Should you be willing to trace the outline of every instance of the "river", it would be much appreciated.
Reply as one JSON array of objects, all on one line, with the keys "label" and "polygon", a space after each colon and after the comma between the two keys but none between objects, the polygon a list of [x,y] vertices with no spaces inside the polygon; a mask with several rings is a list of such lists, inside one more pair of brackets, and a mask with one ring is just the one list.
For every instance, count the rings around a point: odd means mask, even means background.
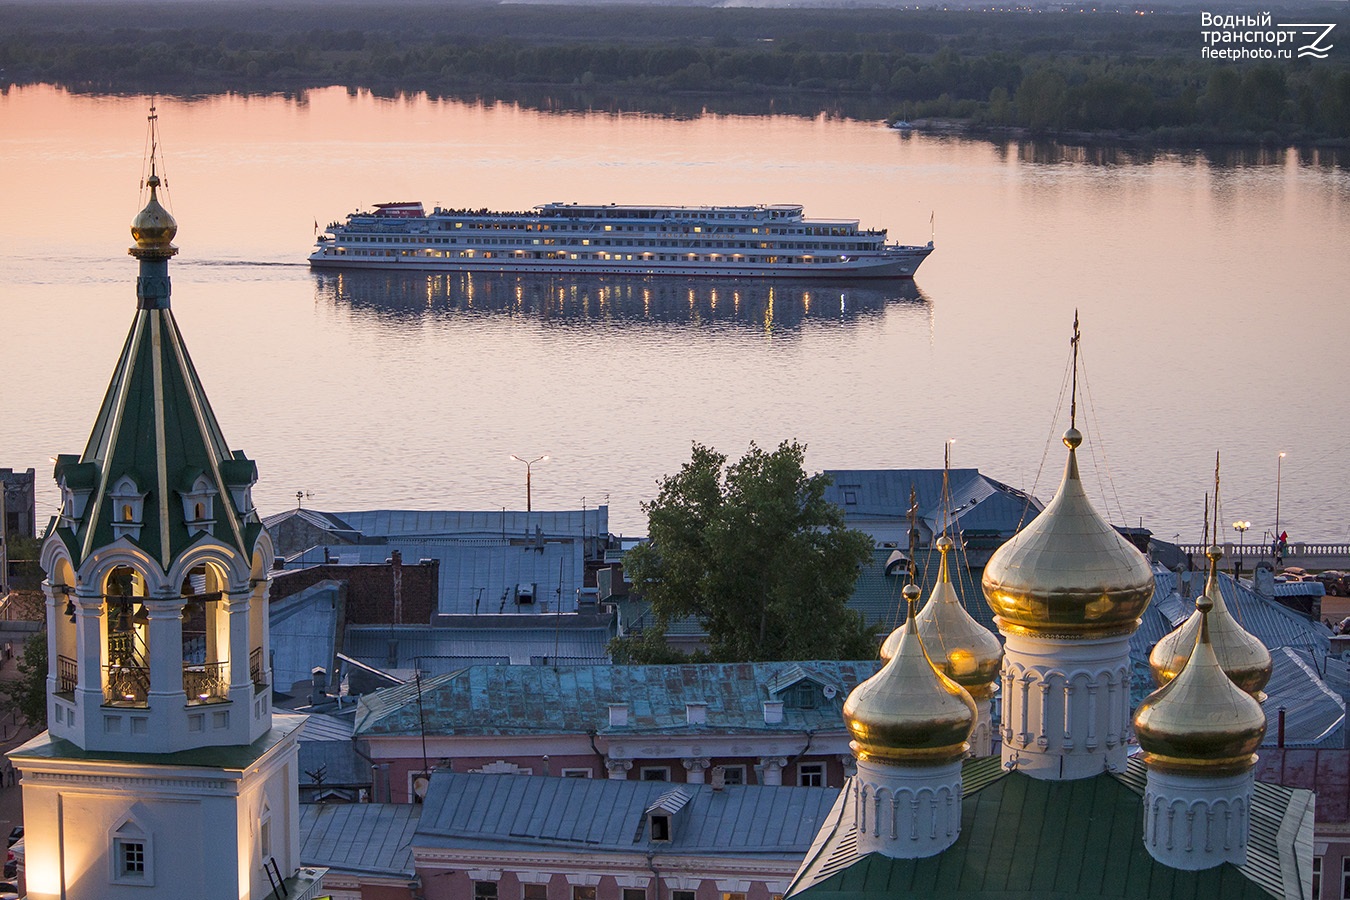
[{"label": "river", "polygon": [[[227,439],[259,462],[258,506],[267,514],[303,503],[318,509],[523,507],[526,471],[510,455],[552,457],[532,470],[538,507],[610,506],[612,531],[643,533],[642,504],[700,441],[732,455],[792,438],[807,444],[811,469],[938,466],[950,438],[955,462],[1050,499],[1061,468],[1068,407],[1061,394],[1075,309],[1083,322],[1085,475],[1091,495],[1117,524],[1144,524],[1162,537],[1197,541],[1216,450],[1223,453],[1222,523],[1251,520],[1250,542],[1275,525],[1278,454],[1283,451],[1280,522],[1293,541],[1350,539],[1349,289],[1350,166],[1318,151],[1152,152],[1012,143],[889,131],[876,122],[782,116],[663,117],[604,113],[545,113],[519,107],[325,89],[294,97],[215,96],[157,102],[180,255],[171,263],[175,311]],[[136,305],[128,224],[138,209],[148,97],[76,95],[43,85],[0,92],[0,357],[4,365],[0,466],[39,468],[39,523],[56,505],[48,458],[82,450]],[[304,263],[317,223],[392,200],[515,210],[550,201],[689,204],[804,203],[808,215],[856,218],[899,241],[937,243],[913,284],[863,286],[314,275]]]}]

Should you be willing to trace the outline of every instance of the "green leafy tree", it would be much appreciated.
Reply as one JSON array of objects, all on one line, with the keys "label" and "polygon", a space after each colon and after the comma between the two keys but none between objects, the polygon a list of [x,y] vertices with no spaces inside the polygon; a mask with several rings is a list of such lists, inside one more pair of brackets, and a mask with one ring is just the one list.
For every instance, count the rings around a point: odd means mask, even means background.
[{"label": "green leafy tree", "polygon": [[0,681],[0,696],[4,697],[5,705],[16,712],[26,724],[40,730],[46,728],[47,718],[47,706],[46,697],[48,665],[47,636],[45,630],[34,634],[26,640],[17,662],[18,677],[12,680]]},{"label": "green leafy tree", "polygon": [[[876,635],[846,605],[861,566],[873,548],[869,535],[845,527],[842,510],[825,500],[828,475],[807,475],[803,468],[805,446],[786,441],[770,453],[753,444],[740,460],[727,466],[727,456],[695,442],[690,460],[678,473],[663,479],[657,499],[642,505],[649,518],[650,543],[634,548],[625,557],[625,569],[637,593],[649,600],[660,623],[694,615],[708,630],[708,657],[718,661],[872,658],[876,652]],[[641,646],[634,643],[632,660],[645,661]]]}]

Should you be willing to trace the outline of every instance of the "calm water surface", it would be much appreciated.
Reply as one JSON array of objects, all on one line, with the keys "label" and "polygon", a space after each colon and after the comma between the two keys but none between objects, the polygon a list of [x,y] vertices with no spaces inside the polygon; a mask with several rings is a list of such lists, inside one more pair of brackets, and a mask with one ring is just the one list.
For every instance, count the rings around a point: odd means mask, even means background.
[{"label": "calm water surface", "polygon": [[[1085,336],[1089,489],[1113,519],[1196,540],[1216,449],[1224,458],[1223,522],[1251,519],[1253,540],[1274,524],[1277,452],[1284,450],[1281,522],[1294,539],[1347,539],[1350,456],[1349,169],[1313,154],[1251,152],[1229,160],[1192,152],[1141,156],[892,133],[871,122],[708,116],[692,120],[601,114],[552,114],[421,98],[393,101],[328,89],[303,99],[222,97],[159,103],[180,254],[171,265],[175,310],[229,442],[259,461],[258,503],[267,513],[293,506],[300,490],[314,507],[520,508],[525,474],[509,454],[553,456],[534,470],[534,503],[561,508],[609,502],[614,530],[642,533],[641,502],[685,460],[693,439],[737,455],[751,442],[805,441],[811,468],[940,466],[944,441],[956,439],[954,460],[1049,498],[1059,474],[1068,407],[1059,405],[1074,309],[1081,311]],[[82,449],[133,313],[136,263],[126,254],[143,161],[146,97],[79,97],[41,86],[0,93],[0,348],[4,365],[0,465],[40,469],[41,521],[55,508],[48,457]],[[813,215],[858,218],[902,241],[925,242],[934,213],[937,248],[913,284],[875,286],[311,274],[304,264],[315,226],[361,206],[394,200],[518,209],[550,201],[681,204],[799,202]]]}]

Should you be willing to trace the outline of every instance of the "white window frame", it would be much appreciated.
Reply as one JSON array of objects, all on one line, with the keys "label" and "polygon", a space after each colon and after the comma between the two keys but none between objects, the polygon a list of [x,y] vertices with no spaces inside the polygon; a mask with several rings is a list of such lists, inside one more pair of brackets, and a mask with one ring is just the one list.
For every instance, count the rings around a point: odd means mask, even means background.
[{"label": "white window frame", "polygon": [[[799,763],[797,767],[797,786],[805,787],[810,786],[827,786],[827,771],[824,763]],[[815,784],[807,779],[819,775],[819,784]]]},{"label": "white window frame", "polygon": [[[110,881],[115,884],[126,885],[154,886],[154,861],[152,837],[133,818],[126,818],[110,833]],[[141,872],[127,871],[124,865],[127,851],[131,845],[139,845],[141,849]]]},{"label": "white window frame", "polygon": [[[743,764],[723,765],[725,784],[731,786],[740,786],[748,784],[747,776],[748,778],[747,766]],[[735,781],[728,777],[733,770],[739,774],[739,780]]]},{"label": "white window frame", "polygon": [[577,767],[575,768],[562,768],[560,773],[562,777],[581,778],[589,779],[594,778],[593,769],[589,767]]}]

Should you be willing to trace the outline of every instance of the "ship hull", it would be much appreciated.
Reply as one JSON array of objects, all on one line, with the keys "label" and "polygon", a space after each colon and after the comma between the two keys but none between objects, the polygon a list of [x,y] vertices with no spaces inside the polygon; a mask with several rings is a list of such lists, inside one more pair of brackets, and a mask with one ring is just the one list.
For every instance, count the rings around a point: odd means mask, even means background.
[{"label": "ship hull", "polygon": [[411,253],[379,257],[361,257],[318,250],[308,258],[312,269],[363,269],[457,273],[607,275],[700,277],[846,279],[912,279],[918,267],[932,251],[932,246],[907,248],[884,257],[857,259],[845,263],[754,265],[691,263],[618,263],[610,261],[535,260],[510,258],[475,260],[435,258]]}]

